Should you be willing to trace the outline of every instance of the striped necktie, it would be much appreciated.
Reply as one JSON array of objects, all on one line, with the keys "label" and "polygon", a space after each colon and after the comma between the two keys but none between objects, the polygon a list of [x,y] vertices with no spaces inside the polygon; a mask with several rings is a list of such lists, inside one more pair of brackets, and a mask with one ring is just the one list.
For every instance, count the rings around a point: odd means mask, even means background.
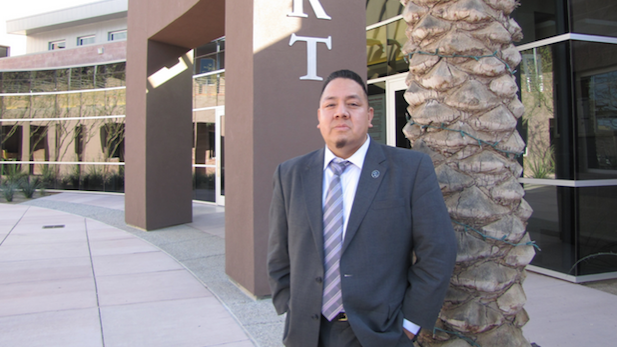
[{"label": "striped necktie", "polygon": [[339,266],[342,246],[343,218],[343,203],[342,188],[340,180],[340,176],[351,162],[336,158],[330,162],[329,166],[334,174],[330,182],[327,192],[323,211],[324,239],[324,264],[325,274],[322,304],[322,314],[330,321],[343,309],[341,287],[341,279]]}]

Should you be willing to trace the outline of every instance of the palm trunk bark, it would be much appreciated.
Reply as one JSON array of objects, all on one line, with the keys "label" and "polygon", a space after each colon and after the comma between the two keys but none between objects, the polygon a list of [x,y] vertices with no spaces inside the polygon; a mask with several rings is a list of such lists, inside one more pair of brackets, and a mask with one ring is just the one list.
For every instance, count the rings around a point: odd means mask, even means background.
[{"label": "palm trunk bark", "polygon": [[410,105],[408,110],[411,117],[403,131],[415,149],[429,154],[432,158],[459,242],[457,263],[445,303],[434,331],[422,333],[418,342],[423,346],[529,346],[520,329],[529,319],[523,307],[526,299],[522,286],[525,276],[525,269],[535,254],[534,246],[526,232],[526,222],[533,211],[523,198],[525,192],[518,181],[523,169],[516,158],[522,153],[525,144],[516,130],[517,120],[523,113],[523,106],[517,96],[518,88],[512,72],[522,58],[511,42],[522,39],[521,28],[508,16],[518,4],[516,0],[401,0],[405,6],[404,19],[408,23],[407,40],[404,50],[409,60],[408,88],[405,96]]}]

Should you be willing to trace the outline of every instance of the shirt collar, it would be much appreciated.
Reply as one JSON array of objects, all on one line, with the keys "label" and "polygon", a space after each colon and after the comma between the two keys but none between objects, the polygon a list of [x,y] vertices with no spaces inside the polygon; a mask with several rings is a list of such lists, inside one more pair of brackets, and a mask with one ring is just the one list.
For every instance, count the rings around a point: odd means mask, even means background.
[{"label": "shirt collar", "polygon": [[[370,136],[367,134],[367,138],[363,145],[350,157],[347,160],[356,166],[360,169],[362,169],[365,158],[370,142]],[[326,145],[325,148],[324,158],[324,162],[323,171],[327,168],[330,162],[336,157],[332,151]]]}]

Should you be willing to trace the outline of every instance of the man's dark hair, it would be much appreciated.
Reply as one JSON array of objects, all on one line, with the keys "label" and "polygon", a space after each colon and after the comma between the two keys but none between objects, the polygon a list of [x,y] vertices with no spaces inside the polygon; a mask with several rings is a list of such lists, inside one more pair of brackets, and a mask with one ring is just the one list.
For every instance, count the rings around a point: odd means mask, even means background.
[{"label": "man's dark hair", "polygon": [[359,84],[362,88],[366,96],[368,97],[368,93],[366,85],[360,76],[356,73],[350,70],[342,69],[344,70],[338,70],[331,73],[326,79],[323,84],[320,96],[320,99],[325,89],[329,83],[335,79],[339,78],[343,78],[352,80]]}]

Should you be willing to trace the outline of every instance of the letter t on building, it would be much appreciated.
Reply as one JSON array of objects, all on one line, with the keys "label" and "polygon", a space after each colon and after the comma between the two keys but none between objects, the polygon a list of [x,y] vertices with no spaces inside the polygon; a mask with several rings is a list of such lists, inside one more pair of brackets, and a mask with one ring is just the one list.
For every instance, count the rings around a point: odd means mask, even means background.
[{"label": "letter t on building", "polygon": [[313,80],[322,81],[324,78],[317,76],[317,43],[321,42],[326,44],[328,49],[331,50],[332,48],[332,39],[330,35],[326,38],[310,37],[298,36],[294,33],[292,33],[289,45],[292,46],[297,41],[303,41],[307,42],[307,75],[300,77],[300,80]]}]

